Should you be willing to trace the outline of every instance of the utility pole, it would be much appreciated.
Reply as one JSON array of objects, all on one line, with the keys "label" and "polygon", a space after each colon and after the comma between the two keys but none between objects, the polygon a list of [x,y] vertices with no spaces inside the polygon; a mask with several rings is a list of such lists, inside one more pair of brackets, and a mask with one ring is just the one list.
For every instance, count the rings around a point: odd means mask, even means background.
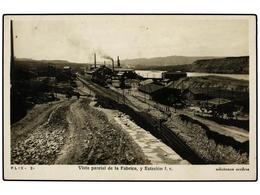
[{"label": "utility pole", "polygon": [[124,95],[125,91],[123,87],[123,104],[125,104],[125,93]]},{"label": "utility pole", "polygon": [[[149,97],[149,95],[147,99],[148,107],[148,112],[150,110],[150,106]],[[151,95],[151,88],[152,87],[148,86],[148,90]],[[149,84],[148,83],[148,85],[149,85]]]},{"label": "utility pole", "polygon": [[11,84],[14,78],[12,78],[14,75],[13,76],[14,72],[14,54],[13,39],[13,22],[11,19],[10,26],[10,45],[11,49],[10,53],[11,51],[10,61],[11,77]]},{"label": "utility pole", "polygon": [[183,93],[183,80],[182,78],[181,85],[181,93]]},{"label": "utility pole", "polygon": [[208,100],[209,94],[208,93],[209,83],[207,86],[207,95],[206,99],[207,97],[206,102],[208,108]]},{"label": "utility pole", "polygon": [[219,106],[220,104],[220,98],[221,94],[220,87],[219,88]]}]

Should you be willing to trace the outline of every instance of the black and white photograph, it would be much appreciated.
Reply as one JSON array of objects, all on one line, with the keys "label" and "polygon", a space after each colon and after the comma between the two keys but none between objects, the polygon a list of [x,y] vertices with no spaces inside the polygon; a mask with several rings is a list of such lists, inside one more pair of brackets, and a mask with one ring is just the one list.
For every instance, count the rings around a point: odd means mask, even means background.
[{"label": "black and white photograph", "polygon": [[[256,15],[199,15],[141,14],[101,14],[99,15],[4,15],[4,24],[4,144],[5,174],[7,179],[38,179],[89,180],[94,179],[143,180],[208,180],[238,180],[255,180],[256,174]],[[43,173],[49,168],[54,173],[47,176]],[[65,176],[68,169],[70,176],[75,171],[73,178]],[[55,170],[59,170],[59,174],[55,174]]]}]

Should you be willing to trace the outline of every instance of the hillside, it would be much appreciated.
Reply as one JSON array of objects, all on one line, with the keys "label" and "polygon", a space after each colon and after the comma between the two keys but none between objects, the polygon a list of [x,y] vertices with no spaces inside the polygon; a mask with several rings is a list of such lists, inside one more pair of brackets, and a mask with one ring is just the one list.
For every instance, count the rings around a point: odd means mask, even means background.
[{"label": "hillside", "polygon": [[178,56],[166,56],[168,57],[163,57],[147,58],[143,58],[129,59],[121,60],[121,63],[129,67],[134,67],[137,69],[149,69],[149,67],[153,66],[160,67],[176,65],[191,64],[195,61],[197,60],[206,59],[210,59],[215,57],[196,57]]},{"label": "hillside", "polygon": [[[249,56],[231,57],[218,58],[210,57],[196,57],[174,56],[167,56],[169,57],[145,58],[133,59],[121,60],[121,64],[124,66],[141,70],[153,70],[174,71],[197,72],[219,73],[232,74],[230,73],[243,74],[249,74]],[[38,68],[45,67],[49,65],[55,65],[57,68],[69,65],[75,70],[79,70],[81,68],[90,66],[90,64],[84,63],[76,63],[60,60],[43,60],[21,59],[15,59],[15,64],[18,66],[22,66],[30,68]]]},{"label": "hillside", "polygon": [[82,67],[86,67],[90,65],[86,63],[76,63],[63,60],[36,60],[25,58],[16,58],[15,61],[15,66],[20,67],[22,67],[28,69],[39,69],[47,67],[49,65],[55,66],[57,68],[62,68],[65,66],[70,66],[73,68],[71,69],[77,70],[81,68]]},{"label": "hillside", "polygon": [[[227,77],[211,76],[202,76],[200,77],[188,77],[180,79],[175,82],[174,83],[174,87],[180,89],[212,89],[219,89],[227,91],[232,91],[243,92],[248,93],[249,89],[249,82],[245,80],[240,80]],[[215,93],[217,93],[216,90]]]},{"label": "hillside", "polygon": [[127,63],[134,62],[129,66],[136,69],[145,70],[152,70],[173,71],[197,72],[217,73],[232,74],[249,74],[249,56],[231,57],[218,58],[208,57],[205,59],[207,57],[190,57],[172,56],[170,57],[166,57],[146,59],[138,59],[128,60]]},{"label": "hillside", "polygon": [[249,56],[244,56],[240,57],[232,57],[213,59],[198,60],[188,65],[181,65],[169,67],[169,70],[173,71],[182,70],[180,71],[193,72],[200,72],[217,73],[221,73],[230,74],[234,73],[241,74],[248,74],[249,72]]}]

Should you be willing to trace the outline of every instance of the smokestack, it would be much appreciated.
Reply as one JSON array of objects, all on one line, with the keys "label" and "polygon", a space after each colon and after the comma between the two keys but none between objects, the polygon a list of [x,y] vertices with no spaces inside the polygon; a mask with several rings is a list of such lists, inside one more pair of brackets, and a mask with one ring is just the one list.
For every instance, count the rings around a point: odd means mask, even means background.
[{"label": "smokestack", "polygon": [[118,55],[117,58],[117,67],[120,67],[120,60]]},{"label": "smokestack", "polygon": [[114,73],[114,62],[113,58],[111,58],[112,64],[112,70]]},{"label": "smokestack", "polygon": [[94,68],[96,68],[96,53],[94,53]]},{"label": "smokestack", "polygon": [[106,61],[104,61],[104,66],[106,66]]},{"label": "smokestack", "polygon": [[105,58],[103,59],[107,59],[112,61],[112,69],[114,73],[114,59],[112,57],[105,55],[101,57]]}]

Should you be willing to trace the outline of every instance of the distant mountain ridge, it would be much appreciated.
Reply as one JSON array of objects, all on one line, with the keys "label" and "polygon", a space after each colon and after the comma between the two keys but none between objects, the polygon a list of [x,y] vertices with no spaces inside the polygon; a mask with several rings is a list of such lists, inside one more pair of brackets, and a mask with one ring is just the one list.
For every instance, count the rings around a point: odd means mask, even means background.
[{"label": "distant mountain ridge", "polygon": [[78,63],[70,62],[66,60],[36,60],[28,58],[15,58],[15,62],[33,62],[44,63],[48,63],[63,64],[67,64],[71,63],[76,64],[80,64],[82,63]]},{"label": "distant mountain ridge", "polygon": [[249,56],[227,57],[196,57],[174,56],[169,56],[169,57],[148,58],[148,59],[144,58],[128,60],[122,60],[121,62],[127,66],[133,68],[143,70],[153,70],[174,71],[197,72],[213,73],[236,74],[249,74]]},{"label": "distant mountain ridge", "polygon": [[147,58],[143,58],[129,59],[121,60],[121,63],[129,67],[134,67],[139,68],[137,67],[154,66],[162,66],[177,65],[190,64],[196,61],[197,60],[208,59],[217,58],[219,57],[207,56],[208,57],[203,56],[199,57],[189,56],[167,56],[165,57],[159,57]]},{"label": "distant mountain ridge", "polygon": [[[213,73],[236,74],[249,74],[249,56],[229,57],[196,57],[174,56],[169,56],[167,57],[145,58],[133,59],[121,60],[122,66],[142,70],[153,70],[174,71],[197,72]],[[38,67],[50,65],[54,65],[58,67],[62,67],[68,65],[72,67],[73,69],[83,67],[88,67],[92,64],[88,63],[75,63],[64,60],[36,60],[24,58],[15,59],[15,64],[29,67],[33,67],[38,66]]]},{"label": "distant mountain ridge", "polygon": [[185,65],[181,65],[169,67],[169,70],[174,71],[196,72],[198,72],[217,73],[232,74],[249,74],[249,56],[241,56],[239,57],[228,57],[224,58],[210,59],[198,60],[194,62],[191,64]]},{"label": "distant mountain ridge", "polygon": [[33,68],[36,67],[40,68],[41,67],[45,67],[49,65],[53,65],[57,67],[70,66],[72,67],[72,69],[91,65],[87,63],[77,63],[71,62],[64,60],[36,60],[28,58],[15,58],[15,60],[14,61],[16,66],[21,66]]}]

